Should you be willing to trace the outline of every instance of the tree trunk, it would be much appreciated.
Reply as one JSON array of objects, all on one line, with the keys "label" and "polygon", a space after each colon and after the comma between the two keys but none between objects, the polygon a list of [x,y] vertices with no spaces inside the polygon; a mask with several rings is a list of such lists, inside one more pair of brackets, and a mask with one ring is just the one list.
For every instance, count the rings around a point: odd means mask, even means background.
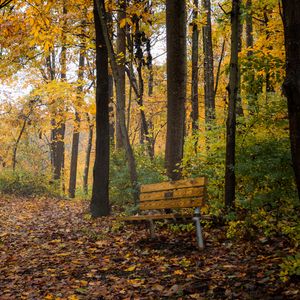
[{"label": "tree trunk", "polygon": [[[238,93],[236,107],[236,111],[237,115],[241,117],[244,116],[243,108],[242,106],[241,87],[241,77],[240,64],[238,64]],[[243,29],[243,25],[241,21],[241,16],[239,17],[238,32],[238,52],[239,54],[242,50],[242,41]]]},{"label": "tree trunk", "polygon": [[75,119],[73,132],[72,143],[71,159],[70,166],[69,190],[69,197],[71,198],[75,198],[76,187],[77,173],[78,153],[79,143],[79,139],[80,135],[79,132],[80,118],[78,112],[75,112]]},{"label": "tree trunk", "polygon": [[166,0],[166,17],[167,39],[167,110],[167,136],[166,143],[165,162],[167,170],[167,175],[173,180],[178,180],[181,176],[180,165],[183,155],[185,116],[186,86],[187,67],[186,56],[186,0]]},{"label": "tree trunk", "polygon": [[[139,192],[135,158],[131,146],[129,139],[127,128],[126,129],[125,110],[120,108],[117,102],[117,110],[119,114],[120,118],[120,126],[122,135],[122,139],[125,150],[126,155],[128,162],[128,166],[133,192],[133,196],[135,204],[137,205]],[[103,1],[96,1],[96,6],[97,4],[99,18],[101,25],[102,32],[104,36],[105,44],[108,52],[111,68],[116,82],[120,75],[116,57],[114,51],[108,32],[107,28],[105,7]]]},{"label": "tree trunk", "polygon": [[106,216],[110,214],[109,191],[109,113],[109,85],[108,62],[108,51],[105,40],[103,29],[100,18],[101,14],[99,14],[98,7],[99,4],[104,5],[104,0],[94,0],[94,15],[96,35],[96,69],[97,73],[96,86],[96,141],[95,160],[93,174],[93,184],[92,197],[90,207],[91,213],[93,217]]},{"label": "tree trunk", "polygon": [[26,117],[25,116],[22,127],[19,134],[13,149],[13,155],[12,159],[13,167],[13,171],[15,171],[17,162],[17,151],[19,143],[24,132],[26,127],[27,121],[28,118]]},{"label": "tree trunk", "polygon": [[[79,102],[75,106],[75,118],[73,132],[72,142],[71,163],[70,167],[69,190],[69,198],[75,198],[76,188],[77,173],[78,153],[80,133],[79,132],[80,121],[80,117],[76,106],[80,107],[80,106],[83,101],[83,81],[84,77],[85,55],[85,45],[84,38],[81,38],[79,58],[78,71],[77,102]],[[84,36],[85,32],[86,20],[83,20],[81,25],[82,37]],[[86,17],[86,13],[85,15],[84,17]]]},{"label": "tree trunk", "polygon": [[229,102],[228,109],[227,127],[226,138],[226,158],[225,181],[225,206],[228,208],[233,208],[235,204],[235,145],[236,123],[236,105],[238,94],[238,55],[239,33],[240,4],[240,0],[232,0],[231,25],[231,51],[229,83],[227,87],[228,91]]},{"label": "tree trunk", "polygon": [[[268,93],[275,92],[274,87],[272,83],[270,73],[269,66],[267,66],[266,73],[266,79],[265,77],[266,83],[266,102],[268,102]],[[269,17],[268,15],[269,11],[267,5],[264,7],[264,11],[263,13],[264,17],[264,21],[266,29],[266,40],[267,42],[270,38],[271,33],[268,27],[269,23]],[[266,48],[270,50],[272,49],[272,46],[270,46]]]},{"label": "tree trunk", "polygon": [[[138,105],[142,108],[144,104],[144,86],[143,73],[142,69],[144,64],[143,60],[143,56],[142,43],[143,33],[140,31],[139,20],[136,21],[135,44],[136,51],[135,55],[137,62],[138,84],[138,92],[137,99]],[[147,146],[148,154],[151,160],[154,158],[154,150],[152,147],[152,139],[151,139],[147,121],[144,109],[140,109],[141,119],[141,144],[145,143],[144,142],[144,138],[145,138],[147,142]],[[133,75],[133,70],[131,70],[131,71]]]},{"label": "tree trunk", "polygon": [[116,110],[116,148],[119,149],[123,147],[122,136],[122,132],[120,122],[120,111],[125,110],[125,97],[126,99],[125,92],[125,70],[126,48],[126,32],[125,27],[121,28],[120,25],[121,20],[126,19],[126,0],[118,0],[118,6],[119,4],[117,16],[118,20],[117,33],[117,38],[116,42],[117,46],[117,63],[119,71],[119,75],[116,79],[116,96],[117,106],[120,108]]},{"label": "tree trunk", "polygon": [[286,78],[283,87],[284,92],[287,98],[288,104],[289,123],[290,129],[290,138],[292,159],[299,199],[300,199],[300,42],[299,44],[300,38],[300,2],[297,0],[282,0],[283,8],[283,17],[286,54]]},{"label": "tree trunk", "polygon": [[215,105],[214,82],[214,78],[213,55],[212,37],[211,20],[211,0],[202,0],[202,7],[206,14],[206,23],[203,27],[203,41],[204,63],[204,86],[205,108],[205,119],[207,125],[215,118]]},{"label": "tree trunk", "polygon": [[[250,59],[253,54],[253,49],[252,51],[254,41],[253,38],[253,28],[252,7],[252,0],[247,0],[246,5],[246,12],[247,10],[246,19],[246,47],[248,48],[247,55],[248,59]],[[255,107],[257,104],[257,91],[256,91],[254,83],[255,79],[255,74],[253,70],[248,70],[249,73],[250,71],[249,78],[247,88],[246,90],[249,109],[249,113],[252,114],[255,112]]]},{"label": "tree trunk", "polygon": [[253,55],[253,49],[252,51],[253,45],[253,28],[252,9],[252,0],[247,0],[246,5],[247,14],[246,15],[246,47],[249,48],[247,52],[247,56],[250,57]]},{"label": "tree trunk", "polygon": [[[113,70],[109,69],[109,95],[110,101],[109,108],[110,128],[110,140],[111,144],[115,145],[115,138],[116,134],[115,132],[116,128],[115,124],[114,105],[115,107],[114,100],[114,81],[112,71]],[[107,13],[108,28],[110,40],[113,41],[114,37],[113,30],[114,29],[113,22],[112,13]]]},{"label": "tree trunk", "polygon": [[220,77],[221,69],[222,62],[225,54],[225,37],[222,44],[221,54],[219,60],[217,69],[216,80],[215,84],[214,93],[215,97],[216,97],[218,89],[219,81]]},{"label": "tree trunk", "polygon": [[148,95],[150,98],[153,94],[154,81],[153,68],[153,60],[151,52],[151,41],[149,37],[147,40],[146,48],[148,56],[147,59],[147,64],[149,72],[148,83]]},{"label": "tree trunk", "polygon": [[[51,142],[53,169],[53,179],[61,181],[63,192],[64,190],[64,173],[63,166],[64,168],[65,150],[64,140],[65,134],[65,125],[63,113],[64,113],[64,108],[60,107],[53,113],[59,118],[58,122],[54,117],[51,121],[52,128],[51,131]],[[65,30],[63,30],[61,38],[62,48],[61,47],[60,66],[61,66],[60,77],[61,81],[66,81],[67,63],[67,56],[66,39]],[[51,80],[55,80],[56,67],[55,66],[55,53],[53,49],[51,56],[49,55],[47,59],[48,61],[48,67],[50,75],[49,77]],[[63,1],[63,15],[65,16],[67,13],[66,3],[67,2]],[[67,20],[64,18],[63,28],[65,28]]]},{"label": "tree trunk", "polygon": [[88,180],[90,164],[90,158],[92,147],[93,133],[93,129],[94,127],[90,120],[88,113],[87,114],[87,121],[89,124],[89,131],[87,147],[86,152],[85,163],[83,179],[83,189],[85,194],[87,195],[88,193]]},{"label": "tree trunk", "polygon": [[[196,132],[199,128],[198,124],[199,118],[198,95],[198,89],[199,75],[198,71],[199,65],[198,67],[199,43],[199,39],[198,16],[198,0],[194,0],[193,3],[194,7],[193,8],[193,21],[192,44],[192,76],[191,93],[192,113],[191,111],[192,125],[192,130]],[[197,149],[197,144],[196,147]]]}]

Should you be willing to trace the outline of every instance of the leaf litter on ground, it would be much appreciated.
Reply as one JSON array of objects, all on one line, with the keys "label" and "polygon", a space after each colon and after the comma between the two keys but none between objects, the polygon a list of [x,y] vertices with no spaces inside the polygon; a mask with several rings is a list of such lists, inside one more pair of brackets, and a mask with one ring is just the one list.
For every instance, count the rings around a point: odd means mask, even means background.
[{"label": "leaf litter on ground", "polygon": [[288,249],[281,240],[270,243],[255,241],[231,241],[226,239],[224,228],[205,228],[204,232],[206,247],[202,252],[196,249],[195,234],[191,232],[174,233],[165,226],[157,230],[157,238],[150,240],[146,229],[143,224],[122,226],[115,218],[109,217],[94,219],[88,216],[88,202],[77,200],[73,201],[52,199],[0,197],[0,300],[23,299],[75,300],[80,299],[265,299],[300,299],[300,289],[295,282],[282,283],[279,276],[279,266]]}]

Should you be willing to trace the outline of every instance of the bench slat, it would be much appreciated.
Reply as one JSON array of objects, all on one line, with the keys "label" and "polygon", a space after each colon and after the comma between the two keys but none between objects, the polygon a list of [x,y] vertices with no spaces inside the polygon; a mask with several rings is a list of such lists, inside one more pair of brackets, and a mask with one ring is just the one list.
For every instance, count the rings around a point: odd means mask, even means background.
[{"label": "bench slat", "polygon": [[119,220],[124,221],[134,221],[151,220],[170,219],[180,219],[191,218],[194,216],[190,214],[181,215],[179,214],[156,214],[154,215],[140,215],[124,217],[119,218]]},{"label": "bench slat", "polygon": [[205,177],[199,177],[197,178],[192,178],[175,181],[150,184],[142,185],[141,188],[141,193],[144,193],[158,191],[166,191],[166,190],[183,188],[192,187],[203,186],[207,185],[207,178]]},{"label": "bench slat", "polygon": [[196,188],[191,188],[181,189],[170,191],[172,192],[167,191],[163,191],[148,193],[144,193],[140,194],[140,200],[141,202],[145,201],[158,200],[170,199],[170,198],[174,199],[178,198],[182,198],[197,197],[204,196],[205,191],[205,187],[200,187]]},{"label": "bench slat", "polygon": [[204,203],[204,197],[199,197],[195,198],[187,198],[171,199],[167,200],[149,201],[140,202],[140,209],[143,210],[161,209],[176,208],[185,208],[202,206]]}]

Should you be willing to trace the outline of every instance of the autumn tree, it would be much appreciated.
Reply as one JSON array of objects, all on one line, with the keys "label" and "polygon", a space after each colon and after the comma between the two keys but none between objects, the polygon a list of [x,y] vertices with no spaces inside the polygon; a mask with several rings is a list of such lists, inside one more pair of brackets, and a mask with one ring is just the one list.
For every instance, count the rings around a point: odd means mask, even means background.
[{"label": "autumn tree", "polygon": [[94,15],[96,35],[96,69],[97,73],[96,86],[96,150],[93,174],[93,183],[92,198],[90,206],[91,213],[93,217],[106,216],[110,214],[109,194],[108,190],[109,180],[109,101],[109,84],[108,61],[108,51],[105,40],[103,29],[100,18],[104,16],[98,11],[97,1],[100,1],[101,5],[104,5],[104,0],[94,0]]},{"label": "autumn tree", "polygon": [[211,0],[202,0],[202,6],[206,16],[202,31],[203,35],[203,42],[204,64],[204,87],[205,109],[205,117],[206,123],[208,123],[215,118],[215,105],[214,82],[214,77],[213,54],[212,36],[211,13]]},{"label": "autumn tree", "polygon": [[117,26],[117,32],[116,45],[117,43],[116,51],[118,71],[119,76],[116,78],[116,99],[117,103],[116,116],[116,148],[119,149],[123,146],[122,134],[120,120],[120,114],[122,114],[122,111],[125,111],[126,94],[125,85],[125,72],[126,50],[126,26],[123,25],[126,18],[126,0],[118,0],[118,11],[117,15],[118,19]]},{"label": "autumn tree", "polygon": [[228,107],[228,114],[226,126],[226,145],[225,188],[225,204],[227,208],[234,207],[235,201],[235,152],[236,118],[236,106],[238,94],[238,57],[239,29],[240,7],[240,0],[232,0],[231,23],[231,54],[229,76],[229,83],[227,87],[228,93],[229,102]]},{"label": "autumn tree", "polygon": [[198,94],[199,72],[199,63],[198,65],[199,57],[199,39],[198,16],[198,0],[194,0],[193,5],[193,20],[192,27],[193,25],[192,34],[192,76],[191,93],[192,111],[191,115],[192,119],[192,128],[194,131],[198,130],[199,112],[199,105],[198,101],[199,97]]},{"label": "autumn tree", "polygon": [[[83,106],[83,96],[84,98],[83,89],[84,72],[85,60],[85,45],[84,36],[85,32],[86,20],[84,19],[81,23],[81,39],[79,48],[79,59],[77,77],[78,75],[77,97],[76,102],[74,106],[75,110],[75,116],[72,141],[71,160],[70,167],[69,190],[69,198],[75,198],[76,186],[77,173],[78,157],[79,143],[80,133],[79,135],[80,117],[79,108]],[[86,15],[86,12],[83,14]]]},{"label": "autumn tree", "polygon": [[167,171],[167,175],[173,180],[179,179],[181,175],[179,165],[181,162],[183,155],[185,116],[186,86],[187,65],[186,58],[186,2],[183,0],[166,0],[166,17],[167,39],[167,111],[167,134],[165,155],[165,159]]},{"label": "autumn tree", "polygon": [[[125,110],[120,107],[117,102],[117,109],[119,112],[119,122],[122,135],[122,140],[128,163],[128,168],[129,170],[131,183],[132,185],[134,202],[137,203],[138,199],[138,181],[135,158],[132,147],[130,143],[128,132],[126,127]],[[116,55],[111,41],[109,37],[109,33],[107,23],[107,15],[104,3],[96,1],[100,23],[102,30],[103,35],[109,58],[110,64],[115,82],[117,82],[122,75],[119,69]]]},{"label": "autumn tree", "polygon": [[299,199],[300,197],[300,43],[299,45],[300,37],[300,2],[296,0],[282,0],[283,10],[283,17],[285,41],[286,57],[286,78],[284,82],[283,89],[288,101],[288,109],[290,132],[290,138],[292,159]]}]

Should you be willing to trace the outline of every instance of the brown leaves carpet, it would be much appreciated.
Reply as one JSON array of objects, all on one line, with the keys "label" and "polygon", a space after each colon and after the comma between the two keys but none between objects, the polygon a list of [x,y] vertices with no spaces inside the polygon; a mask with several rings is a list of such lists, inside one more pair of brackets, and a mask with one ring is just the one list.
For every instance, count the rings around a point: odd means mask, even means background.
[{"label": "brown leaves carpet", "polygon": [[83,299],[265,299],[300,299],[300,289],[295,282],[282,283],[279,276],[281,257],[289,253],[284,241],[279,240],[266,242],[254,241],[231,241],[226,238],[224,228],[205,229],[206,248],[201,252],[195,248],[195,232],[182,232],[176,233],[165,226],[157,229],[158,237],[154,240],[149,240],[147,231],[144,225],[123,225],[112,218],[90,219],[88,212],[88,202],[50,199],[43,198],[35,199],[26,199],[0,196],[0,299],[66,299],[70,300]]}]

